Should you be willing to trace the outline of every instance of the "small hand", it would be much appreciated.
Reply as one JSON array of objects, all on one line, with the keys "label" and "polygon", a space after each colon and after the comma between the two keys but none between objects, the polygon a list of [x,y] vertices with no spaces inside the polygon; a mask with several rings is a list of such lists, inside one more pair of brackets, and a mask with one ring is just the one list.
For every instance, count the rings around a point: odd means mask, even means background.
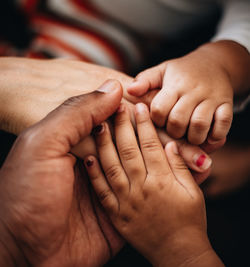
[{"label": "small hand", "polygon": [[160,128],[166,125],[167,133],[171,136],[178,139],[187,134],[188,141],[193,144],[203,144],[207,138],[209,143],[214,143],[219,141],[225,139],[231,125],[232,118],[233,90],[230,78],[226,70],[223,66],[212,53],[208,53],[205,49],[200,48],[189,54],[183,57],[165,62],[153,68],[144,71],[137,75],[133,84],[127,89],[129,93],[135,96],[141,96],[150,90],[155,89],[161,89],[153,99],[150,106],[151,118]]},{"label": "small hand", "polygon": [[136,109],[136,123],[139,141],[139,146],[125,105],[121,105],[117,112],[115,123],[115,137],[117,152],[112,140],[107,124],[104,123],[96,136],[96,142],[102,169],[95,157],[90,156],[85,159],[85,165],[96,193],[111,219],[114,225],[124,238],[136,248],[156,266],[178,266],[184,262],[197,258],[201,255],[212,252],[212,250],[206,235],[206,217],[204,199],[200,190],[178,153],[178,148],[174,142],[170,142],[166,147],[166,154],[149,117],[149,113],[145,104],[137,104]]},{"label": "small hand", "polygon": [[[82,62],[69,60],[34,60],[22,58],[2,58],[0,61],[0,67],[1,71],[0,80],[1,85],[0,92],[0,128],[16,134],[42,119],[50,112],[70,97],[93,91],[108,78],[116,79],[120,81],[125,89],[132,82],[132,78],[120,72],[107,68]],[[210,169],[211,161],[208,155],[198,147],[188,144],[186,141],[182,140],[177,142],[180,149],[180,153],[190,168],[196,172],[197,182],[200,183],[207,178]],[[89,154],[94,154],[96,150],[94,140],[89,136],[70,151],[75,155],[82,158]],[[134,115],[134,104],[128,102],[135,100],[124,89],[124,98],[130,101],[123,100],[128,105],[132,120]],[[164,145],[172,139],[164,132],[159,129],[159,135]],[[149,94],[143,98],[146,102],[151,102],[153,95]],[[200,156],[204,161],[199,160]]]}]

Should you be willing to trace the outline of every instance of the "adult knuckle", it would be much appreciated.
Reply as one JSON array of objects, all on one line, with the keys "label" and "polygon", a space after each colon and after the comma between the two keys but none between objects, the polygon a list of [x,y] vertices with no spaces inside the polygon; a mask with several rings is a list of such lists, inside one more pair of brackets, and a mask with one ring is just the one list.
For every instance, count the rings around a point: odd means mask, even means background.
[{"label": "adult knuckle", "polygon": [[84,96],[73,96],[64,101],[62,105],[66,107],[75,107],[80,101],[82,102],[84,98]]},{"label": "adult knuckle", "polygon": [[17,140],[18,142],[24,146],[26,146],[30,148],[31,148],[32,144],[33,146],[34,144],[37,140],[38,133],[37,133],[36,129],[32,128],[30,128],[26,130],[20,134]]}]

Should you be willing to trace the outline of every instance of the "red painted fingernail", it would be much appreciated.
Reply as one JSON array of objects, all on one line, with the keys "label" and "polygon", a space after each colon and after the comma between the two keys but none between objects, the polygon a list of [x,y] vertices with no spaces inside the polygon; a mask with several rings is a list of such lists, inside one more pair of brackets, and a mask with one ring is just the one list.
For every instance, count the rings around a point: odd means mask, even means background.
[{"label": "red painted fingernail", "polygon": [[204,155],[202,155],[197,159],[196,164],[199,168],[200,167],[202,166],[206,158],[206,156]]},{"label": "red painted fingernail", "polygon": [[102,124],[98,125],[92,130],[92,132],[95,136],[96,135],[101,134],[104,130],[104,125]]},{"label": "red painted fingernail", "polygon": [[89,167],[91,167],[93,165],[94,161],[92,159],[88,159],[86,162],[86,166]]},{"label": "red painted fingernail", "polygon": [[205,155],[203,154],[199,156],[198,157],[195,162],[196,165],[200,168],[206,170],[211,166],[212,160]]}]

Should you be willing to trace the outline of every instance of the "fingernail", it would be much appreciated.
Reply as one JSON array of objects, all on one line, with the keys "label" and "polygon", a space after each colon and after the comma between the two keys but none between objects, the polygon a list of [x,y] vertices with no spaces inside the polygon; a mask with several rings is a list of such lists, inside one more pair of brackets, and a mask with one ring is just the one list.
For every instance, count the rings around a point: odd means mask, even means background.
[{"label": "fingernail", "polygon": [[174,154],[179,155],[179,153],[177,145],[175,142],[172,142],[172,150]]},{"label": "fingernail", "polygon": [[132,80],[134,81],[129,85],[132,86],[133,86],[139,83],[139,81],[135,79],[136,80]]},{"label": "fingernail", "polygon": [[101,124],[96,126],[92,131],[93,134],[96,135],[102,134],[104,131],[104,124],[103,123]]},{"label": "fingernail", "polygon": [[91,159],[87,159],[87,161],[85,163],[87,167],[91,167],[93,165],[94,161]]},{"label": "fingernail", "polygon": [[122,113],[125,109],[125,105],[122,103],[121,103],[117,110],[117,113]]},{"label": "fingernail", "polygon": [[218,140],[208,139],[207,142],[212,145],[213,145],[219,142],[221,140]]},{"label": "fingernail", "polygon": [[211,166],[212,162],[212,160],[204,154],[200,155],[200,154],[195,157],[195,162],[196,166],[204,170],[206,170]]},{"label": "fingernail", "polygon": [[147,112],[147,106],[146,105],[142,103],[138,103],[138,105],[137,103],[135,107],[136,113],[140,113],[141,114]]},{"label": "fingernail", "polygon": [[115,87],[116,84],[117,86],[117,82],[114,80],[108,80],[104,82],[96,91],[104,93],[108,93],[113,91]]}]

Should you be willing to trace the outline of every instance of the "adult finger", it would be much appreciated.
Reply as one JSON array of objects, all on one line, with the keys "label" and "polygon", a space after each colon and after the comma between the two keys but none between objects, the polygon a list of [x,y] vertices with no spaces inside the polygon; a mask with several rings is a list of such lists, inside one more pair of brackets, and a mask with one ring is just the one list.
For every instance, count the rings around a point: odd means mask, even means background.
[{"label": "adult finger", "polygon": [[122,89],[120,83],[114,80],[109,80],[102,85],[99,89],[92,93],[73,97],[69,99],[60,106],[45,117],[44,119],[34,126],[28,129],[23,135],[24,139],[28,139],[29,149],[35,148],[39,155],[44,155],[44,153],[52,157],[65,154],[91,132],[92,128],[105,120],[116,111],[120,103],[122,96]]}]

